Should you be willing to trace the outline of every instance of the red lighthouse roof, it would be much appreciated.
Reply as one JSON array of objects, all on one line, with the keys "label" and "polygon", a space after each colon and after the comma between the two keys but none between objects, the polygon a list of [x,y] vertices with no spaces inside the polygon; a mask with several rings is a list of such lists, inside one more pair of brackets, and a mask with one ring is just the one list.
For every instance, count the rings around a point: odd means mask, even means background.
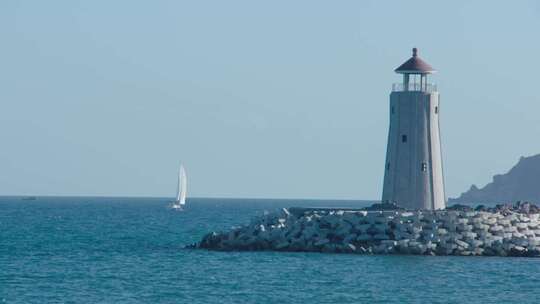
[{"label": "red lighthouse roof", "polygon": [[413,54],[411,58],[394,70],[396,73],[405,74],[428,74],[436,72],[430,65],[418,57],[418,52],[417,48],[413,48]]}]

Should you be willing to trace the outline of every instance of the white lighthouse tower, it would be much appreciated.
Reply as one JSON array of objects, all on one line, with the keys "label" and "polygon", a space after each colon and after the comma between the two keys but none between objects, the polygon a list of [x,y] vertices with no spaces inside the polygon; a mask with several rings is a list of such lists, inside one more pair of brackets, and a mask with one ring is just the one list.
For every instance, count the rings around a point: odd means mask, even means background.
[{"label": "white lighthouse tower", "polygon": [[429,210],[442,209],[446,208],[443,174],[441,149],[439,129],[439,95],[435,85],[427,82],[428,75],[436,72],[431,66],[418,57],[418,49],[414,48],[412,57],[396,69],[396,73],[403,74],[403,83],[394,84],[390,98],[390,121],[382,198],[383,202],[395,203],[399,206],[408,209],[425,209]]}]

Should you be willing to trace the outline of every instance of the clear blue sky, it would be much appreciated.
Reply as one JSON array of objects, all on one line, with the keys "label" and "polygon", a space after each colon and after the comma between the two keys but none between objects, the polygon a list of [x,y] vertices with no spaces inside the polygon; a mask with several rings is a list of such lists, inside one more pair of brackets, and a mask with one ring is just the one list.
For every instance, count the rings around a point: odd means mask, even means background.
[{"label": "clear blue sky", "polygon": [[540,154],[540,78],[540,4],[536,1],[107,1],[2,1],[0,8],[0,194],[174,196],[178,162],[184,162],[189,176],[189,195],[215,197],[326,198],[379,199],[382,186],[391,84],[400,79],[392,70],[408,58],[412,47],[418,47],[420,56],[440,71],[435,77],[441,96],[441,123],[447,194],[454,197],[474,183],[483,187],[493,174],[505,172],[523,155]]}]

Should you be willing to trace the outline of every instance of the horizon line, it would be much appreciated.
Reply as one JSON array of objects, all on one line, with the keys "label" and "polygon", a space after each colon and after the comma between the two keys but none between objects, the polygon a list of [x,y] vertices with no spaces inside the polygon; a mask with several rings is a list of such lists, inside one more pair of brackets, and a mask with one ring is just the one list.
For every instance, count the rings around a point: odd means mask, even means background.
[{"label": "horizon line", "polygon": [[[0,198],[20,198],[33,197],[40,198],[38,197],[49,198],[122,198],[145,199],[174,199],[174,196],[169,197],[159,196],[136,196],[104,195],[28,195],[18,194],[14,195],[8,194],[0,194]],[[268,197],[228,197],[206,196],[193,196],[186,199],[215,199],[238,200],[310,200],[333,201],[367,201],[380,202],[380,200],[369,199],[343,198],[292,198],[280,197],[276,198]]]}]

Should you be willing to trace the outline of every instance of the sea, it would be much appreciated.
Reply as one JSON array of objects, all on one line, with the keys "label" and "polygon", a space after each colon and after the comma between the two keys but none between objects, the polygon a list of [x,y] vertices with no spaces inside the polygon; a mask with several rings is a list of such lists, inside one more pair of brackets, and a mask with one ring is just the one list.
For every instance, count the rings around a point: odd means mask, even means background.
[{"label": "sea", "polygon": [[250,218],[285,207],[298,206],[361,207],[370,203],[365,201],[188,198],[186,210],[179,213],[168,208],[169,198],[39,197],[35,200],[25,200],[20,197],[0,197],[0,303],[281,303],[540,303],[540,259],[527,258],[417,256],[394,255],[390,256],[312,253],[256,252],[216,252],[184,247],[200,240],[207,232],[224,230],[249,222]]}]

